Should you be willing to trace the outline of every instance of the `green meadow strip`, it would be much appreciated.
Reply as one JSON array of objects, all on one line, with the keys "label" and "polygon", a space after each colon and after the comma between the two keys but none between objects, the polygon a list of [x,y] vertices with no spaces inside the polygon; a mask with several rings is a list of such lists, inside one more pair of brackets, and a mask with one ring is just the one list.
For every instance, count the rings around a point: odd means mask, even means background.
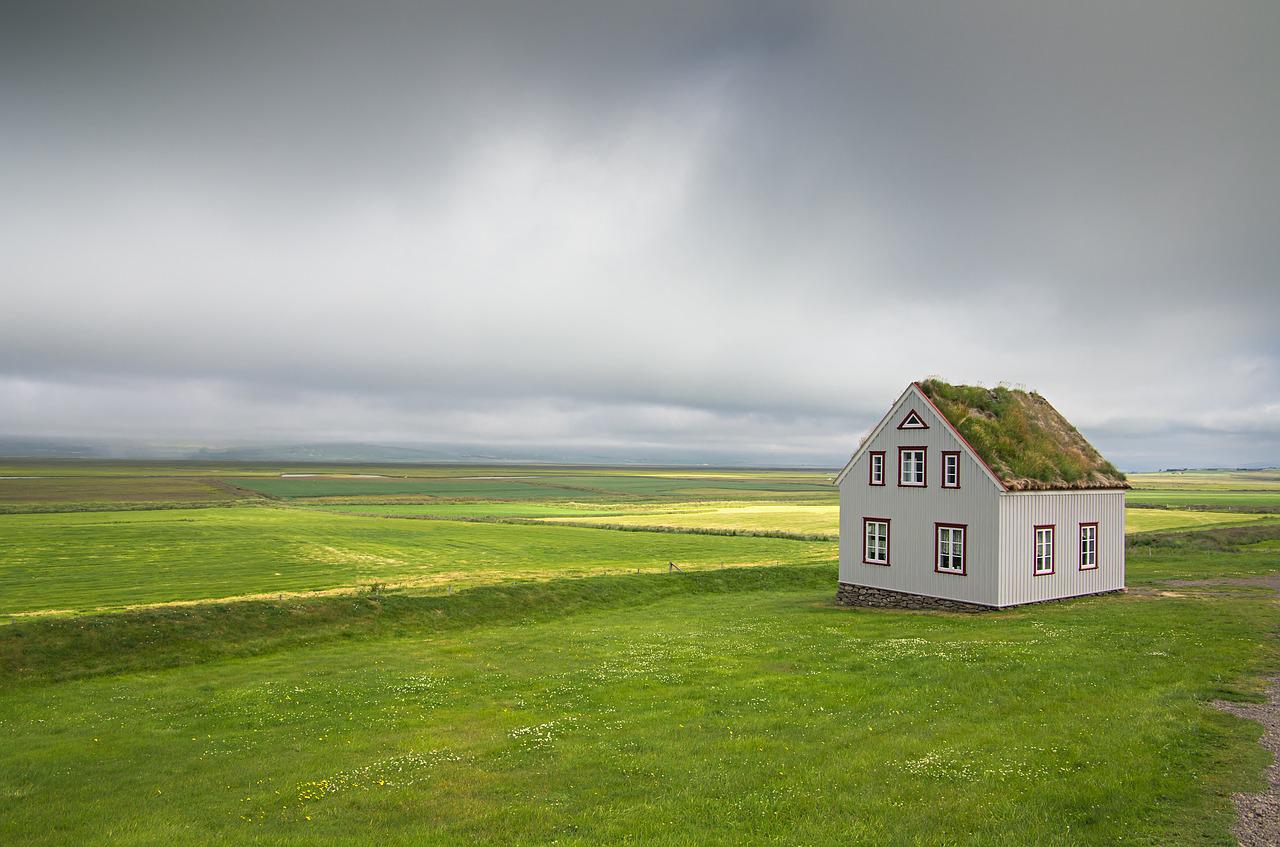
[{"label": "green meadow strip", "polygon": [[462,515],[395,514],[373,512],[363,512],[347,510],[328,510],[312,507],[309,511],[330,511],[334,513],[362,517],[396,519],[538,526],[558,526],[628,532],[638,532],[740,537],[772,538],[801,541],[815,541],[834,542],[839,540],[838,534],[812,533],[800,533],[781,530],[766,530],[702,527],[686,527],[666,525],[640,525],[569,520],[487,515],[466,516]]},{"label": "green meadow strip", "polygon": [[721,594],[764,590],[829,588],[835,583],[834,563],[823,565],[737,567],[686,573],[639,574],[519,581],[476,587],[445,595],[390,591],[375,585],[356,594],[157,606],[115,613],[18,621],[0,628],[0,686],[172,667],[237,656],[256,655],[333,639],[449,630],[483,624],[525,625],[589,610],[646,604],[677,595]]}]

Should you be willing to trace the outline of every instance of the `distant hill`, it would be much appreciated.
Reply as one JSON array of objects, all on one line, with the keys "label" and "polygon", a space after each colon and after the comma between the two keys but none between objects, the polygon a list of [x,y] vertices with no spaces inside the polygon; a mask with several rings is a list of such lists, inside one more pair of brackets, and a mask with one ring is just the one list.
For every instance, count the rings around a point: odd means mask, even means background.
[{"label": "distant hill", "polygon": [[202,448],[191,453],[187,458],[199,460],[230,461],[287,461],[310,462],[320,461],[385,463],[459,461],[469,461],[473,459],[495,460],[494,456],[484,456],[449,450],[406,447],[357,443],[318,443],[314,444],[250,446],[222,448]]},{"label": "distant hill", "polygon": [[758,458],[725,451],[656,447],[586,450],[540,445],[513,447],[441,444],[419,445],[394,445],[357,442],[323,442],[300,444],[252,444],[233,446],[212,446],[119,440],[79,441],[64,439],[0,438],[0,458],[29,459],[109,459],[364,463],[428,463],[451,462],[473,464],[534,463],[559,464],[656,465],[689,465],[817,467],[835,466],[835,460],[823,462],[823,457],[783,457],[777,462],[761,462]]},{"label": "distant hill", "polygon": [[104,451],[103,446],[69,440],[51,439],[36,439],[16,437],[0,437],[0,457],[36,459],[41,458],[55,459],[74,458],[109,458],[111,453]]}]

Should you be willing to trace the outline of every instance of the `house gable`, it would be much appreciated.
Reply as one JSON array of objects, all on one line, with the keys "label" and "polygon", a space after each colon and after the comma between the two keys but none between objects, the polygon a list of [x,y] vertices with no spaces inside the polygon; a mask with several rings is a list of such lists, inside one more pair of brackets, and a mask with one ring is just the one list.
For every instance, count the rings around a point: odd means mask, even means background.
[{"label": "house gable", "polygon": [[[956,449],[968,455],[998,490],[1004,490],[1003,484],[962,436],[921,390],[919,384],[913,382],[893,404],[885,415],[864,440],[834,481],[836,485],[840,485],[852,469],[865,454],[886,450],[883,434],[897,430],[927,430],[938,426],[951,437]],[[889,474],[886,468],[886,475],[896,477],[897,473]],[[897,455],[895,449],[890,451],[891,455]],[[934,461],[932,454],[926,461]]]}]

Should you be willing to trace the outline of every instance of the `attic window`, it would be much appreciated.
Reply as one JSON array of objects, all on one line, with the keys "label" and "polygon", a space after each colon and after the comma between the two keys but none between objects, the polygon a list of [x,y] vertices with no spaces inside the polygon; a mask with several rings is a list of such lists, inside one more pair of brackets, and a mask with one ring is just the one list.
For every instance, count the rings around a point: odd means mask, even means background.
[{"label": "attic window", "polygon": [[915,410],[911,410],[898,426],[898,430],[907,429],[928,429],[928,426],[918,414]]},{"label": "attic window", "polygon": [[926,465],[927,447],[899,447],[899,486],[908,487],[926,487]]}]

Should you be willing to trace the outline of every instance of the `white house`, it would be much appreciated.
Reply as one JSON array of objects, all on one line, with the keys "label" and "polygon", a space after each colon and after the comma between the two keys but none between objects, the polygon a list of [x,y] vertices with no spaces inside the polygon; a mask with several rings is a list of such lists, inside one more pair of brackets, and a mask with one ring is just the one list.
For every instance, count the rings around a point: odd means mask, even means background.
[{"label": "white house", "polygon": [[909,385],[835,479],[840,493],[840,548],[838,602],[853,605],[964,609],[1008,606],[1124,589],[1124,475],[1106,460],[1039,394],[1003,388],[987,389],[928,380]]}]

